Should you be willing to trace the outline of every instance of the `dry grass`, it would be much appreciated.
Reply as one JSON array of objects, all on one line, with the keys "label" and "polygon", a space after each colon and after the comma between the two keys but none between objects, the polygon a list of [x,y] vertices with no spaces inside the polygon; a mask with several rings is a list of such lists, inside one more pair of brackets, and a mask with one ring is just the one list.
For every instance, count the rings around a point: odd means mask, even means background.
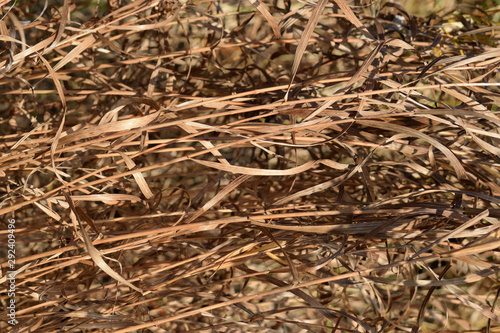
[{"label": "dry grass", "polygon": [[[4,310],[0,330],[7,332],[390,332],[442,331],[498,332],[500,328],[499,292],[500,158],[498,7],[491,1],[465,1],[456,11],[439,8],[425,17],[412,16],[401,5],[372,1],[293,2],[279,1],[132,1],[124,2],[52,2],[44,9],[43,2],[2,3],[0,63],[1,204],[2,242],[6,244],[8,219],[16,220],[16,326],[9,325]],[[10,302],[7,295],[8,247],[2,247],[2,308]]]}]

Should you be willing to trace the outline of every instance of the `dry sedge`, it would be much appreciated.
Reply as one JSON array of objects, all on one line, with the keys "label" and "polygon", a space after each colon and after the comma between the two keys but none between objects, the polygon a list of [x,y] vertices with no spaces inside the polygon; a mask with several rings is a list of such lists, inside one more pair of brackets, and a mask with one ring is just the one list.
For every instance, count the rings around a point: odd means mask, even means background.
[{"label": "dry sedge", "polygon": [[[0,139],[1,307],[0,332],[400,332],[498,332],[500,328],[500,117],[499,113],[500,9],[495,0],[408,0],[216,1],[180,0],[66,1],[0,1]],[[15,311],[6,312],[14,300]]]}]

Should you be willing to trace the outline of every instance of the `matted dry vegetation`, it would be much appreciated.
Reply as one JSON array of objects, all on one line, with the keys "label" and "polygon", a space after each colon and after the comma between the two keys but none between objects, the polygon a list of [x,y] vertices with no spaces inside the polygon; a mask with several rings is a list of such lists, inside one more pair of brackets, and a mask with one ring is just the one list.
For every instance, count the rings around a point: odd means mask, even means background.
[{"label": "matted dry vegetation", "polygon": [[[500,331],[499,283],[500,152],[498,12],[492,1],[471,1],[424,18],[414,17],[400,5],[375,1],[185,1],[61,2],[1,2],[0,104],[2,240],[6,240],[8,219],[16,220],[16,326],[8,326],[4,310],[0,330],[15,332],[294,332]],[[2,246],[2,309],[10,302],[6,292],[7,250]]]}]

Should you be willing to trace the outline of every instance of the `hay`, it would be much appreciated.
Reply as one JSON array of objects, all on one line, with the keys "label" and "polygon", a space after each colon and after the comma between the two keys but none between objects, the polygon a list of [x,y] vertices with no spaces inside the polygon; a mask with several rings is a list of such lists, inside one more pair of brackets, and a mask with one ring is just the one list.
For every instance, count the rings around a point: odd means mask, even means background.
[{"label": "hay", "polygon": [[[4,332],[300,332],[492,331],[500,329],[499,296],[500,152],[498,12],[492,1],[470,1],[454,9],[442,7],[425,17],[416,17],[397,3],[343,0],[310,2],[266,1],[134,1],[48,3],[46,9],[41,2],[2,3],[0,70],[0,178],[0,210],[3,240],[15,234],[15,274],[16,326],[9,325],[6,314],[0,328]],[[2,247],[2,307],[9,305],[8,246]],[[9,232],[10,221],[15,219],[15,232]]]}]

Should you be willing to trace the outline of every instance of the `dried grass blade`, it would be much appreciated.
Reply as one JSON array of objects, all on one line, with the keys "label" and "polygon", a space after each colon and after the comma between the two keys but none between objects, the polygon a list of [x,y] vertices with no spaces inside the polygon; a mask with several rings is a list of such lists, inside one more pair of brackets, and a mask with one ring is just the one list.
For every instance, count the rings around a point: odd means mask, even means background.
[{"label": "dried grass blade", "polygon": [[[21,42],[20,43],[22,48],[21,52],[25,51],[27,46],[26,41],[25,29],[23,28],[23,24],[21,24],[17,18],[10,12],[8,12],[7,15],[10,19],[17,29],[21,38]],[[22,70],[22,65],[24,62],[25,58],[22,58],[18,64],[17,65],[18,69],[12,72],[11,75],[15,75],[20,71]],[[15,51],[14,45],[14,41],[11,49],[10,52],[9,60],[13,60],[14,58],[14,49]],[[13,64],[11,62],[9,65]]]},{"label": "dried grass blade", "polygon": [[361,169],[373,154],[373,150],[369,155],[365,157],[363,161],[354,167],[348,172],[342,175],[331,180],[308,188],[287,196],[273,203],[278,206],[305,196],[324,191],[329,188],[335,187],[349,179],[358,172],[362,170]]},{"label": "dried grass blade", "polygon": [[276,39],[280,39],[281,37],[280,28],[279,30],[278,24],[274,17],[272,16],[267,8],[267,7],[262,1],[264,0],[249,0],[257,9],[264,17],[268,23],[269,23],[273,31],[274,35]]},{"label": "dried grass blade", "polygon": [[313,225],[309,226],[285,225],[280,225],[260,222],[251,220],[251,223],[258,226],[267,228],[283,230],[292,231],[297,231],[303,233],[311,233],[324,234],[329,233],[337,229],[339,229],[337,225]]},{"label": "dried grass blade", "polygon": [[91,240],[82,224],[78,215],[77,210],[70,195],[66,191],[62,191],[65,197],[70,206],[71,212],[70,216],[71,216],[74,223],[76,222],[78,225],[82,234],[87,251],[95,264],[111,277],[117,281],[122,283],[128,286],[132,289],[135,290],[143,295],[144,293],[142,290],[129,282],[120,275],[113,270],[102,258],[102,254],[95,248]]},{"label": "dried grass blade", "polygon": [[343,92],[344,92],[352,87],[351,86],[359,80],[367,71],[369,67],[373,62],[378,53],[381,51],[385,44],[385,42],[380,42],[377,46],[370,54],[368,58],[364,61],[362,65],[359,69],[346,84],[342,91]]},{"label": "dried grass blade", "polygon": [[307,5],[291,11],[284,15],[281,19],[278,25],[280,30],[281,31],[286,30],[295,24],[296,21],[298,21],[298,17],[302,17],[307,14],[310,10],[311,5]]},{"label": "dried grass blade", "polygon": [[[456,98],[464,103],[471,108],[476,111],[483,112],[487,112],[488,110],[486,106],[462,93],[457,89],[452,89],[444,87],[441,87],[441,90],[446,93]],[[442,83],[448,83],[438,78],[435,78],[437,82]]]},{"label": "dried grass blade", "polygon": [[[57,77],[55,72],[49,62],[42,56],[38,57],[40,58],[46,67],[53,81],[56,88],[57,93],[61,101],[63,110],[66,110],[66,99],[63,87],[62,86]],[[63,119],[64,121],[65,111],[64,113]],[[61,126],[63,123],[62,121]]]},{"label": "dried grass blade", "polygon": [[[436,59],[427,66],[424,69],[417,79],[416,81],[412,82],[413,83],[419,80],[434,75],[438,73],[458,67],[464,66],[481,61],[488,59],[493,58],[497,61],[500,56],[500,48],[496,48],[491,50],[486,51],[479,55],[475,56],[459,56],[449,57],[443,56]],[[433,72],[426,75],[425,74],[431,67],[441,63],[451,63],[451,64],[442,67]],[[454,61],[457,59],[459,61]]]},{"label": "dried grass blade", "polygon": [[129,131],[133,129],[140,128],[145,126],[151,123],[156,120],[159,115],[157,112],[149,115],[137,118],[120,121],[113,122],[89,128],[85,128],[74,133],[65,136],[60,140],[59,144],[62,145],[72,142],[100,135],[104,133],[114,132]]},{"label": "dried grass blade", "polygon": [[69,0],[65,0],[64,3],[58,30],[54,41],[51,46],[44,51],[43,54],[45,54],[53,50],[57,45],[61,39],[63,35],[69,16],[69,12],[70,2]]},{"label": "dried grass blade", "polygon": [[[302,290],[297,288],[298,289],[291,289],[290,292],[296,295],[306,301],[310,306],[321,314],[326,318],[334,322],[343,316],[350,319],[358,324],[362,327],[368,332],[375,332],[374,329],[364,322],[354,316],[349,314],[344,311],[341,311],[329,308],[322,304],[315,298],[311,296]],[[258,275],[255,277],[261,280],[269,282],[279,287],[284,287],[288,285],[286,283],[271,276],[267,275]],[[255,273],[257,272],[244,266],[238,266],[238,268],[248,273]]]},{"label": "dried grass blade", "polygon": [[253,176],[247,175],[242,175],[237,178],[228,185],[224,187],[224,189],[218,193],[204,205],[193,215],[187,219],[184,223],[185,224],[191,223],[193,221],[207,211],[230,193],[240,185],[247,180]]},{"label": "dried grass blade", "polygon": [[290,257],[285,250],[278,240],[274,237],[273,233],[268,230],[267,228],[259,227],[278,247],[285,258],[286,259],[286,263],[284,262],[278,257],[270,252],[267,253],[272,259],[284,265],[287,264],[290,269],[291,275],[292,275],[293,283],[296,284],[300,283],[300,278],[297,267],[296,266],[290,258]]},{"label": "dried grass blade", "polygon": [[154,69],[151,74],[149,81],[147,90],[146,95],[149,99],[152,99],[155,88],[158,83],[159,79],[159,74],[161,67],[161,58],[159,57],[156,64]]},{"label": "dried grass blade", "polygon": [[[62,184],[65,184],[65,182],[61,177],[59,173],[57,170],[55,162],[55,154],[59,140],[61,136],[63,128],[64,128],[64,124],[66,117],[66,109],[65,100],[61,100],[63,101],[63,111],[62,109],[63,114],[62,119],[53,141],[51,145],[50,154],[51,161],[53,172],[54,172],[56,176]],[[61,90],[63,89],[62,88],[59,81],[55,77],[54,79],[56,83],[56,87],[59,86]],[[61,93],[64,99],[64,93],[62,92]]]},{"label": "dried grass blade", "polygon": [[38,202],[35,202],[34,204],[45,213],[52,218],[57,221],[60,221],[61,219],[60,215],[55,212],[47,207]]},{"label": "dried grass blade", "polygon": [[[482,148],[486,153],[487,153],[493,154],[500,158],[500,149],[494,146],[483,140],[474,134],[472,129],[467,124],[465,120],[461,119],[457,119],[457,121],[471,137],[475,143]],[[491,133],[494,134],[496,133]]]},{"label": "dried grass blade", "polygon": [[414,129],[390,123],[386,122],[382,122],[370,120],[357,120],[358,123],[377,128],[384,130],[388,130],[409,135],[420,138],[425,140],[438,149],[448,158],[457,175],[458,179],[466,179],[466,174],[465,170],[456,156],[445,146],[436,140],[425,134],[421,132]]},{"label": "dried grass blade", "polygon": [[285,102],[288,100],[288,96],[299,67],[302,58],[308,44],[310,38],[315,28],[318,23],[319,19],[325,8],[327,4],[328,0],[318,0],[318,1],[304,30],[295,53],[294,60],[292,66],[291,72],[292,76],[290,80],[286,94],[284,98]]},{"label": "dried grass blade", "polygon": [[[71,195],[71,199],[79,201],[101,201],[105,203],[111,204],[115,204],[121,201],[140,202],[141,199],[137,196],[124,194],[90,194],[88,195]],[[65,198],[62,196],[56,196],[52,198],[55,200],[59,200]]]},{"label": "dried grass blade", "polygon": [[55,72],[62,68],[63,67],[68,63],[74,60],[74,58],[89,47],[95,42],[95,38],[91,35],[90,35],[82,41],[79,45],[74,48],[62,59],[56,64],[53,69]]},{"label": "dried grass blade", "polygon": [[52,42],[53,42],[56,36],[54,35],[49,38],[41,41],[37,44],[28,48],[25,50],[19,53],[14,56],[14,62],[16,63],[20,61],[24,58],[34,53],[38,53],[41,50],[45,48]]},{"label": "dried grass blade", "polygon": [[118,53],[130,56],[130,54],[129,54],[118,47],[116,46],[110,41],[100,33],[97,31],[96,30],[95,34],[99,40],[106,44],[110,49]]},{"label": "dried grass blade", "polygon": [[[340,88],[333,93],[333,95],[345,94],[367,71],[369,67],[373,62],[376,56],[381,50],[385,44],[385,42],[380,42],[374,50],[370,53],[369,57],[365,60],[360,68],[342,88]],[[332,104],[336,102],[336,99],[332,99],[324,102],[324,103],[305,118],[304,121],[310,120],[317,116],[322,112],[332,105]]]},{"label": "dried grass blade", "polygon": [[303,165],[285,170],[260,169],[230,165],[224,165],[220,163],[194,159],[189,159],[199,164],[219,170],[237,174],[251,175],[258,176],[285,176],[298,174],[306,171],[317,166],[321,162],[317,161],[312,161],[304,163]]},{"label": "dried grass blade", "polygon": [[[457,289],[452,285],[448,285],[450,286],[446,286],[449,291],[455,295],[464,305],[469,307],[486,317],[497,322],[500,322],[500,317],[489,310],[484,308],[477,304],[462,296],[461,294],[463,294],[463,290],[459,288],[459,292],[458,292],[453,289]],[[469,296],[471,295],[466,295]]]},{"label": "dried grass blade", "polygon": [[321,164],[322,164],[329,167],[333,169],[341,170],[345,170],[346,169],[350,166],[349,164],[339,163],[331,160],[325,159],[321,160],[320,159]]},{"label": "dried grass blade", "polygon": [[[217,149],[215,149],[215,147],[212,142],[205,140],[201,140],[200,143],[208,150],[210,150],[212,155],[216,157],[219,161],[220,162],[225,165],[230,166],[230,163],[223,156],[221,152]],[[185,131],[190,134],[195,134],[199,131],[186,123],[188,122],[179,124],[179,127],[183,129]]]},{"label": "dried grass blade", "polygon": [[367,276],[367,278],[375,282],[380,283],[391,285],[397,285],[413,287],[439,287],[451,285],[456,285],[473,283],[481,280],[498,272],[498,268],[488,268],[490,269],[485,269],[473,274],[469,274],[463,277],[439,280],[406,280],[400,279],[384,278],[373,276]]},{"label": "dried grass blade", "polygon": [[452,231],[448,234],[437,239],[427,246],[415,253],[410,259],[411,260],[417,257],[421,254],[426,252],[436,245],[447,240],[448,239],[453,237],[458,234],[462,231],[476,224],[489,215],[489,212],[490,211],[486,210],[484,211],[468,221],[468,222],[464,223],[457,228]]},{"label": "dried grass blade", "polygon": [[439,255],[444,258],[451,257],[449,258],[469,255],[473,255],[481,253],[492,250],[500,246],[500,240],[494,240],[496,241],[491,241],[487,242],[477,245],[471,246],[467,246],[463,248],[456,250],[445,252]]},{"label": "dried grass blade", "polygon": [[[141,191],[147,200],[153,197],[154,195],[150,189],[144,177],[141,172],[138,172],[133,174],[133,176]],[[135,162],[128,156],[122,152],[117,150],[117,151],[124,160],[129,170],[133,170],[136,166]]]},{"label": "dried grass blade", "polygon": [[341,8],[345,15],[347,19],[361,31],[365,37],[371,40],[375,41],[376,39],[363,25],[353,12],[345,0],[335,0],[335,1],[340,8]]}]

